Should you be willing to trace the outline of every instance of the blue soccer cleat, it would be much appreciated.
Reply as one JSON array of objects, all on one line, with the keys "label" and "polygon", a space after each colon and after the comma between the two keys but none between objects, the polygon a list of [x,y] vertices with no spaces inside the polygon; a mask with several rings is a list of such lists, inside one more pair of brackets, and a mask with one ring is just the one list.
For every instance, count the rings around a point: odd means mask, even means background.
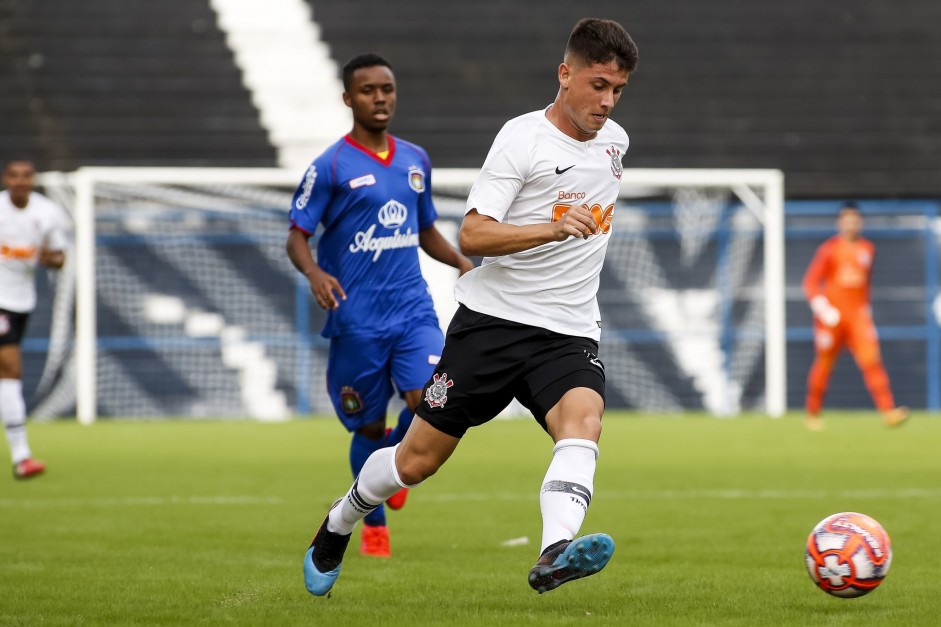
[{"label": "blue soccer cleat", "polygon": [[342,535],[327,531],[327,518],[325,518],[305,555],[304,562],[304,570],[305,584],[308,591],[315,596],[324,596],[331,590],[339,575],[343,556],[352,534]]},{"label": "blue soccer cleat", "polygon": [[529,585],[540,594],[554,589],[567,582],[597,573],[609,562],[614,550],[614,540],[606,534],[592,534],[569,541],[563,540],[547,547],[529,574]]}]

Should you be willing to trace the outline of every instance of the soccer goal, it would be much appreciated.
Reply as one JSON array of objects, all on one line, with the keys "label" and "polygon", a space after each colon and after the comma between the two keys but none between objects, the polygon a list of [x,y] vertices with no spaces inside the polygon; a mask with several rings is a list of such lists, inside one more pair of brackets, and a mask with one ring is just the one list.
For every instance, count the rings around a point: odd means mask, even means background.
[{"label": "soccer goal", "polygon": [[[66,289],[56,309],[66,313],[74,296],[75,344],[62,337],[72,331],[67,321],[52,325],[39,415],[66,415],[74,411],[84,424],[101,417],[251,417],[274,420],[293,414],[332,412],[323,389],[328,344],[318,334],[324,314],[310,302],[306,283],[286,258],[287,210],[301,173],[279,169],[147,168],[85,168],[68,175],[47,175],[41,180],[47,192],[73,211],[76,243],[68,271],[75,275],[74,292]],[[776,170],[625,170],[599,296],[604,323],[601,353],[608,377],[608,407],[657,411],[704,409],[716,415],[733,415],[746,408],[781,416],[786,406],[783,237],[783,176]],[[437,169],[433,181],[440,230],[455,239],[476,169]],[[424,257],[422,265],[444,326],[456,307],[450,294],[457,273]]]}]

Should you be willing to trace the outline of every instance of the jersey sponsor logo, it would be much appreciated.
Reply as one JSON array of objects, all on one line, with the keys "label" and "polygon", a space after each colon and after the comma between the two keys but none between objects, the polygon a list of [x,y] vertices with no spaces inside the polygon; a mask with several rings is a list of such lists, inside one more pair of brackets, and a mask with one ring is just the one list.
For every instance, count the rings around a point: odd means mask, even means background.
[{"label": "jersey sponsor logo", "polygon": [[[598,204],[594,204],[588,205],[587,203],[580,206],[589,211],[590,211],[597,226],[600,234],[606,234],[610,232],[611,224],[613,218],[614,204],[610,204],[604,209]],[[563,215],[575,205],[567,203],[558,203],[553,206],[552,222],[559,221]]]},{"label": "jersey sponsor logo", "polygon": [[565,168],[561,168],[558,166],[556,166],[555,171],[556,175],[560,175],[569,170],[575,167],[574,163],[573,165],[569,166]]},{"label": "jersey sponsor logo", "polygon": [[33,246],[23,246],[21,247],[5,245],[0,245],[0,257],[10,259],[28,260],[34,258],[37,253],[37,248]]},{"label": "jersey sponsor logo", "polygon": [[418,193],[423,193],[425,190],[425,174],[423,170],[416,166],[410,166],[408,173],[408,182],[411,189]]},{"label": "jersey sponsor logo", "polygon": [[343,410],[346,414],[355,414],[360,412],[364,408],[364,404],[360,395],[355,389],[350,386],[342,386],[340,393],[340,403]]},{"label": "jersey sponsor logo", "polygon": [[371,186],[376,184],[376,180],[373,174],[369,174],[352,179],[349,183],[350,188],[354,189],[365,186]]},{"label": "jersey sponsor logo", "polygon": [[365,232],[361,231],[354,234],[354,241],[349,247],[350,253],[365,252],[373,252],[373,262],[378,260],[384,250],[419,247],[419,236],[411,233],[411,229],[407,229],[405,233],[400,233],[397,229],[392,236],[374,237],[376,225],[372,224]]},{"label": "jersey sponsor logo", "polygon": [[857,260],[860,265],[868,269],[872,264],[872,257],[867,250],[859,250],[857,254]]},{"label": "jersey sponsor logo", "polygon": [[295,208],[302,211],[307,205],[310,199],[315,181],[317,177],[317,172],[315,164],[311,164],[306,172],[302,186],[302,192],[295,202]]},{"label": "jersey sponsor logo", "polygon": [[390,200],[384,205],[380,209],[377,216],[380,223],[385,227],[390,229],[394,229],[401,226],[406,220],[408,216],[408,210],[406,206],[394,200]]},{"label": "jersey sponsor logo", "polygon": [[447,373],[442,372],[440,376],[437,374],[433,374],[433,383],[426,389],[425,400],[428,405],[433,408],[443,407],[447,401],[447,390],[454,385],[454,381],[447,378]]},{"label": "jersey sponsor logo", "polygon": [[583,200],[587,197],[585,192],[574,192],[558,191],[558,200],[572,200],[574,201]]},{"label": "jersey sponsor logo", "polygon": [[621,152],[613,144],[610,149],[605,151],[611,158],[611,169],[614,176],[620,181],[623,172],[621,160]]}]

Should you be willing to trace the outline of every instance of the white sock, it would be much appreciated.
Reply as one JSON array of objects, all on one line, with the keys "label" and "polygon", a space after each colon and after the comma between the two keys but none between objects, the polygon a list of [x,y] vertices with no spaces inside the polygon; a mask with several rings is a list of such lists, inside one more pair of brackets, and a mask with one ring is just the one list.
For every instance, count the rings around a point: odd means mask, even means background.
[{"label": "white sock", "polygon": [[22,382],[18,379],[0,379],[0,417],[3,423],[13,462],[15,464],[31,457],[31,452],[28,444],[25,425],[26,415],[26,409],[22,391]]},{"label": "white sock", "polygon": [[352,486],[340,503],[329,512],[327,527],[328,531],[344,535],[351,533],[356,523],[402,488],[409,487],[400,480],[394,463],[397,446],[379,449],[370,455]]},{"label": "white sock", "polygon": [[549,546],[561,540],[572,540],[578,532],[587,512],[593,492],[593,477],[599,452],[597,444],[591,440],[579,439],[564,439],[557,442],[553,450],[553,458],[547,471],[540,493],[540,505],[543,522],[543,532],[540,553]]}]

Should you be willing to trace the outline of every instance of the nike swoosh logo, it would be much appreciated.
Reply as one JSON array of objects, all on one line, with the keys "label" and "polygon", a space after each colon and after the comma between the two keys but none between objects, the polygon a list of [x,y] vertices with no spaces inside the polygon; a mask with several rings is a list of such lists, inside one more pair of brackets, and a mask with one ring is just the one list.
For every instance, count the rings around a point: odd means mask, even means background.
[{"label": "nike swoosh logo", "polygon": [[557,166],[556,165],[555,172],[558,176],[559,175],[575,167],[575,165],[573,165],[566,168],[562,169],[561,169]]}]

